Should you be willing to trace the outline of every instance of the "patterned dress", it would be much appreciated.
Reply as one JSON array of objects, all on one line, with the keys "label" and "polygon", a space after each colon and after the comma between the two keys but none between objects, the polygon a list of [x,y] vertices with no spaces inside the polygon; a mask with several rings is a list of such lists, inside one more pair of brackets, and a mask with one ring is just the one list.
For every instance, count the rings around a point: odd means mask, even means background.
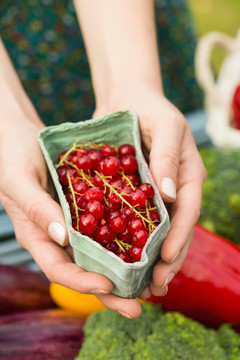
[{"label": "patterned dress", "polygon": [[[0,0],[0,34],[26,91],[31,99],[43,121],[48,125],[69,121],[74,122],[91,118],[94,107],[94,99],[91,82],[88,62],[79,26],[72,1],[68,0],[61,1],[55,0]],[[194,56],[196,40],[191,17],[186,0],[155,0],[156,24],[163,80],[166,96],[184,113],[200,108],[202,104],[202,94],[196,83],[194,75]]]}]

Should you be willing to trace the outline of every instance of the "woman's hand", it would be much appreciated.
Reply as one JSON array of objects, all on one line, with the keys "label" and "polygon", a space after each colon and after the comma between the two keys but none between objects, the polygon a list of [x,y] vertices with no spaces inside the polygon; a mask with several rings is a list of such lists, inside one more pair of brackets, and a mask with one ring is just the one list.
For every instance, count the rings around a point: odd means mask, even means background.
[{"label": "woman's hand", "polygon": [[97,294],[106,306],[128,317],[135,318],[141,313],[141,307],[137,300],[126,300],[109,294],[113,287],[112,283],[102,275],[85,271],[74,263],[73,259],[72,250],[68,242],[63,214],[59,205],[53,198],[54,192],[48,180],[46,166],[37,141],[37,136],[41,127],[26,123],[11,122],[11,126],[7,126],[1,134],[0,149],[1,156],[0,161],[0,200],[11,219],[15,230],[16,237],[21,246],[29,251],[38,265],[51,282],[57,283],[82,293]]},{"label": "woman's hand", "polygon": [[169,283],[181,267],[186,255],[191,242],[193,228],[198,219],[200,212],[202,186],[206,177],[206,172],[196,146],[190,129],[183,115],[166,99],[162,93],[141,85],[130,86],[121,91],[116,91],[116,95],[111,95],[106,101],[107,105],[104,108],[96,109],[94,117],[98,117],[110,112],[122,110],[131,110],[137,113],[139,121],[143,143],[149,152],[149,163],[150,169],[159,190],[170,211],[171,223],[171,228],[162,246],[161,253],[161,259],[154,268],[152,283],[143,291],[141,298],[147,298],[152,294],[157,296],[166,294]]},{"label": "woman's hand", "polygon": [[112,288],[112,283],[101,275],[87,273],[73,263],[71,251],[69,249],[65,222],[60,205],[53,198],[54,192],[48,179],[46,165],[37,141],[37,137],[40,127],[30,124],[24,123],[12,122],[10,126],[6,126],[1,136],[0,147],[1,158],[0,159],[0,201],[3,205],[11,219],[14,226],[16,237],[20,244],[31,253],[36,262],[49,279],[50,281],[58,283],[84,293],[104,293],[109,292]]}]

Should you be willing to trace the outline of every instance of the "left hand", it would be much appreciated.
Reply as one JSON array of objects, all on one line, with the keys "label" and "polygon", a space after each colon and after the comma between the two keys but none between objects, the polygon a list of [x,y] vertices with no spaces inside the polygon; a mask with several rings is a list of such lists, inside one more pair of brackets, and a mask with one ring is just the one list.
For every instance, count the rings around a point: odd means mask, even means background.
[{"label": "left hand", "polygon": [[[137,113],[140,127],[143,144],[149,152],[149,166],[157,186],[164,201],[169,204],[171,223],[171,228],[162,246],[161,253],[161,259],[154,268],[152,281],[139,297],[146,299],[152,294],[156,296],[164,296],[167,292],[169,283],[180,269],[186,256],[189,247],[191,243],[193,228],[200,215],[201,197],[202,186],[206,177],[206,172],[190,129],[185,118],[176,107],[167,100],[163,94],[141,85],[123,90],[122,94],[109,99],[108,105],[95,111],[93,118],[102,116],[108,113],[123,110],[131,110]],[[108,298],[104,295],[99,297],[105,304],[115,299]],[[129,301],[121,299],[117,301]]]}]

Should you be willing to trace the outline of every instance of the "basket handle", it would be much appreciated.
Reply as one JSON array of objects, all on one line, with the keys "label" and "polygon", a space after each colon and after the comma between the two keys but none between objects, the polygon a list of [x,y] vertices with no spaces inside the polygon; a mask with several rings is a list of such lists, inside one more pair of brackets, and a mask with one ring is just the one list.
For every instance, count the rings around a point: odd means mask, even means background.
[{"label": "basket handle", "polygon": [[212,51],[215,46],[219,46],[226,50],[227,53],[230,53],[236,50],[236,43],[234,39],[222,33],[218,32],[210,32],[201,38],[198,43],[196,50],[195,57],[195,65],[196,77],[199,84],[201,86],[208,96],[218,98],[215,84],[214,75],[211,66],[211,55]]}]

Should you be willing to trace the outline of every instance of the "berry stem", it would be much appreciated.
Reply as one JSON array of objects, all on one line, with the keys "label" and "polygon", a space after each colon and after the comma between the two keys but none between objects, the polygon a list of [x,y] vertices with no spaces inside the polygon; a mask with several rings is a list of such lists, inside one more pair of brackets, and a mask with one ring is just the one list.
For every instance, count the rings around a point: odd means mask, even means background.
[{"label": "berry stem", "polygon": [[65,161],[65,160],[71,153],[71,152],[75,150],[75,141],[72,146],[64,155],[61,159],[58,164],[55,165],[56,169],[63,165]]},{"label": "berry stem", "polygon": [[67,178],[69,183],[69,187],[71,191],[73,198],[73,202],[75,210],[76,217],[77,221],[77,231],[79,231],[79,220],[78,209],[76,201],[74,189],[73,190],[71,179],[69,173],[69,171],[67,171]]},{"label": "berry stem", "polygon": [[88,185],[92,187],[96,187],[95,186],[89,179],[90,176],[87,176],[82,169],[80,169],[74,164],[70,162],[66,161],[65,163],[76,170],[77,170],[77,172],[80,176],[81,180],[85,180]]},{"label": "berry stem", "polygon": [[126,249],[125,248],[129,249],[133,246],[131,245],[126,243],[116,238],[113,240],[116,244],[117,244],[121,251],[125,252]]},{"label": "berry stem", "polygon": [[154,223],[150,220],[146,218],[138,211],[127,201],[123,198],[123,196],[116,191],[113,186],[109,184],[106,180],[103,175],[102,175],[97,171],[95,169],[95,173],[101,178],[105,185],[109,187],[111,191],[115,193],[115,195],[119,197],[122,201],[123,202],[129,207],[140,217],[145,221],[152,224],[152,226],[156,228],[153,224]]},{"label": "berry stem", "polygon": [[133,190],[135,190],[136,189],[129,178],[125,175],[123,170],[121,170],[120,173],[122,177],[123,180],[126,180],[129,185],[132,189]]},{"label": "berry stem", "polygon": [[[78,139],[76,140],[75,140],[72,146],[64,155],[61,159],[58,164],[55,165],[56,169],[63,165],[65,161],[65,163],[67,163],[66,158],[74,151],[78,149],[86,148],[95,149],[103,147],[106,144],[95,144],[90,142],[83,144],[77,144],[82,140]],[[110,145],[116,152],[117,154],[118,149],[115,145]]]}]

